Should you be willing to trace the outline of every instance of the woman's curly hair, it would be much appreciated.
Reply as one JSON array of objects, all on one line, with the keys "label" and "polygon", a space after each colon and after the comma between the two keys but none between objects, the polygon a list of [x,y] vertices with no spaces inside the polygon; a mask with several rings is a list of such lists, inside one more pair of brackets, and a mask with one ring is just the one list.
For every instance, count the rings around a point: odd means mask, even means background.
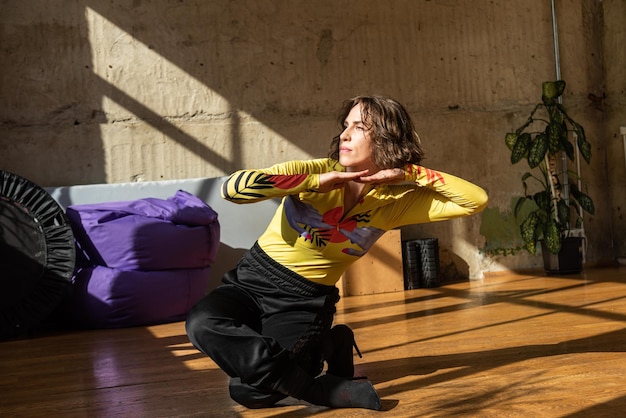
[{"label": "woman's curly hair", "polygon": [[[420,164],[425,155],[421,145],[420,139],[414,128],[413,123],[407,111],[401,104],[394,100],[383,96],[358,96],[345,101],[338,118],[342,132],[346,118],[353,107],[359,104],[362,106],[362,119],[366,127],[370,132],[373,153],[372,158],[375,164],[381,169],[396,168],[401,168],[408,164]],[[331,140],[328,157],[338,161],[339,155],[340,133]]]}]

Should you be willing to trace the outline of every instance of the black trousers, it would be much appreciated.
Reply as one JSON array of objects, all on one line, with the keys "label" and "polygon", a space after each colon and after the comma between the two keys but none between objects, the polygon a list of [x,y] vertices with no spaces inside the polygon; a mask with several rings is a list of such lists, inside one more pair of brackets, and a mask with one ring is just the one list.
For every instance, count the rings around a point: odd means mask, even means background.
[{"label": "black trousers", "polygon": [[285,397],[272,389],[285,373],[296,363],[314,377],[322,372],[323,362],[322,341],[332,324],[336,303],[339,299],[337,287],[316,284],[287,269],[269,257],[256,243],[242,258],[235,269],[227,273],[222,279],[223,283],[198,302],[189,313],[186,324],[187,333],[194,346],[209,356],[231,377],[230,387],[231,397],[248,407],[259,407],[268,406]]}]

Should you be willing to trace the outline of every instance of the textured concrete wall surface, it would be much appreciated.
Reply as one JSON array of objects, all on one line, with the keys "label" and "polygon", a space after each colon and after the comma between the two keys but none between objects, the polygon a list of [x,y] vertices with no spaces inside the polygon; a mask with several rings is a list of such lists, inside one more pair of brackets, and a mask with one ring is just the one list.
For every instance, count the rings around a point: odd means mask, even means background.
[{"label": "textured concrete wall surface", "polygon": [[612,234],[614,245],[614,254],[622,260],[626,260],[626,46],[626,2],[622,0],[604,0],[604,19],[603,42],[606,95],[601,98],[605,116],[603,123],[605,131],[606,143],[605,151],[608,180],[607,187],[609,206],[611,210]]},{"label": "textured concrete wall surface", "polygon": [[[3,0],[0,21],[0,169],[11,171],[44,186],[163,180],[221,176],[240,168],[263,167],[286,160],[325,156],[330,138],[339,132],[335,114],[343,100],[358,94],[385,94],[400,100],[412,113],[428,154],[423,165],[458,175],[483,186],[490,193],[490,206],[479,216],[435,224],[404,228],[403,238],[439,237],[443,272],[449,277],[481,277],[484,272],[507,269],[540,268],[542,260],[523,251],[512,210],[513,198],[522,191],[520,178],[528,167],[511,166],[503,135],[523,122],[541,94],[541,82],[556,78],[550,0],[396,0],[390,1],[332,0],[119,0],[107,2],[92,0]],[[624,92],[624,2],[620,0],[558,0],[557,8],[561,74],[568,83],[564,101],[572,116],[583,123],[593,147],[592,164],[583,168],[583,190],[594,198],[597,214],[584,218],[588,242],[587,263],[613,261],[616,247],[624,253],[624,160],[617,136],[626,119]]]}]

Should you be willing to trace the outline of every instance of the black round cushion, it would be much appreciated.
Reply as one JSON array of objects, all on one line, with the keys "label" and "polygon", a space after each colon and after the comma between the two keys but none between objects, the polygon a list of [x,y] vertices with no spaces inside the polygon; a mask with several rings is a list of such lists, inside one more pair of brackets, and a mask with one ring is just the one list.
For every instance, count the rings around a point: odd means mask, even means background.
[{"label": "black round cushion", "polygon": [[75,268],[75,246],[73,233],[63,208],[42,188],[30,181],[12,173],[0,170],[0,340],[13,337],[31,329],[38,325],[55,310],[65,296]]}]

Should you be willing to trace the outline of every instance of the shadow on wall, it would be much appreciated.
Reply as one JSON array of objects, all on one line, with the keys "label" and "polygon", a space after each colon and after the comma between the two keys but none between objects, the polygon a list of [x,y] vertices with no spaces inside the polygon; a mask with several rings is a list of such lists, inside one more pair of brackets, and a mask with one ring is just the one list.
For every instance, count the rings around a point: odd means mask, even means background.
[{"label": "shadow on wall", "polygon": [[93,86],[93,74],[91,66],[93,58],[85,16],[85,3],[80,1],[64,3],[62,9],[57,2],[34,1],[29,3],[5,2],[3,9],[2,24],[7,30],[2,37],[2,70],[0,74],[3,103],[0,107],[2,136],[0,143],[0,165],[3,169],[25,177],[40,185],[53,184],[74,184],[77,178],[86,183],[105,181],[105,166],[100,128],[101,124],[106,122],[102,107],[103,92]]}]

